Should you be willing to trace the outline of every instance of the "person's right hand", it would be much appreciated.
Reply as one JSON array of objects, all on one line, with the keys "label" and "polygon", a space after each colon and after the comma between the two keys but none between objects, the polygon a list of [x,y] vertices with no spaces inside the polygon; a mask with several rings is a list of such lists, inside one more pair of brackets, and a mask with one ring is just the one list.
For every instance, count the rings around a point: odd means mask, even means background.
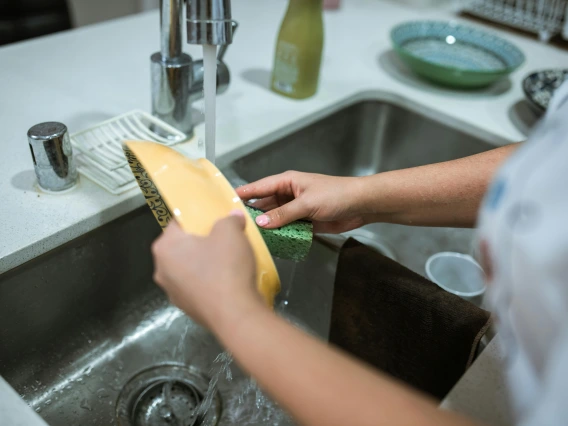
[{"label": "person's right hand", "polygon": [[290,171],[284,173],[264,178],[256,182],[245,185],[236,189],[237,193],[243,201],[259,199],[251,205],[266,212],[256,218],[257,224],[264,228],[277,228],[299,219],[307,219],[312,220],[315,233],[342,233],[360,227],[366,223],[359,207],[362,192],[360,178],[352,177],[337,177],[315,174]]},{"label": "person's right hand", "polygon": [[173,220],[152,246],[152,251],[155,265],[154,280],[167,294],[171,302],[184,311],[196,321],[218,333],[227,323],[231,323],[264,307],[262,298],[256,290],[256,270],[254,254],[244,231],[246,224],[244,215],[240,210],[236,210],[228,217],[217,222],[208,236],[204,237],[188,234]]}]

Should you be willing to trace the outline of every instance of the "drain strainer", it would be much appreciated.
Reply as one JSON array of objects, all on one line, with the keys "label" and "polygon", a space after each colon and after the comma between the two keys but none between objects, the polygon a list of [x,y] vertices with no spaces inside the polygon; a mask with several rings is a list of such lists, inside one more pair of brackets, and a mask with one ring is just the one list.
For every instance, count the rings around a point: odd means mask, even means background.
[{"label": "drain strainer", "polygon": [[178,364],[162,364],[142,371],[129,380],[122,390],[117,400],[116,409],[117,422],[119,426],[211,426],[217,425],[220,416],[221,405],[219,395],[215,394],[212,403],[205,416],[197,416],[198,409],[205,396],[209,382],[208,378],[193,367],[189,367]]}]

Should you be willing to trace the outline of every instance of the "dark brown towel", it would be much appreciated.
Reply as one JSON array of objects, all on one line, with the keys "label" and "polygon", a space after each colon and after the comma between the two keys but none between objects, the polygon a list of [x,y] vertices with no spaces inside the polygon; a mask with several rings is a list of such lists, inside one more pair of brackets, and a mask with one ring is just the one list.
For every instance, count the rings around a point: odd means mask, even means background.
[{"label": "dark brown towel", "polygon": [[340,347],[379,369],[439,399],[443,398],[463,374],[472,362],[480,339],[490,324],[489,313],[458,297],[446,292],[433,283],[390,259],[379,254],[354,240],[348,240],[341,250],[336,276],[330,335],[330,342]]}]

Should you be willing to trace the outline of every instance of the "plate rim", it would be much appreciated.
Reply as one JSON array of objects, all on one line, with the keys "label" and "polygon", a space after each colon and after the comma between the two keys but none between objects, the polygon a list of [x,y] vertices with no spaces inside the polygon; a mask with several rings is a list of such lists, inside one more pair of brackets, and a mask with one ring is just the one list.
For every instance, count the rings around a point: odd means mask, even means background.
[{"label": "plate rim", "polygon": [[[526,61],[526,57],[523,51],[513,43],[497,34],[475,26],[452,21],[432,20],[419,20],[405,21],[398,24],[393,27],[390,32],[390,38],[395,50],[411,57],[426,64],[442,68],[448,71],[458,73],[468,73],[479,76],[487,76],[508,75],[521,67]],[[394,33],[401,28],[413,24],[426,24],[424,23],[435,24],[440,24],[449,26],[466,28],[471,29],[498,39],[509,45],[520,54],[521,60],[516,66],[511,66],[498,70],[476,70],[467,68],[445,65],[438,62],[431,61],[416,55],[404,47],[399,43],[395,39]]]}]

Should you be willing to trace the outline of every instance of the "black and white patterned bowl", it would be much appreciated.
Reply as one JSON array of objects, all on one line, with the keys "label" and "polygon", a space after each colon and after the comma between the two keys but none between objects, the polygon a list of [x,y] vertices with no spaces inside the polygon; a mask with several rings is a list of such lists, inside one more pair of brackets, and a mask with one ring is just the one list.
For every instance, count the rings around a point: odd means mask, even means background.
[{"label": "black and white patterned bowl", "polygon": [[538,112],[545,112],[555,91],[561,86],[564,81],[568,79],[568,69],[553,69],[551,70],[544,70],[532,73],[523,80],[522,88],[529,103]]}]

